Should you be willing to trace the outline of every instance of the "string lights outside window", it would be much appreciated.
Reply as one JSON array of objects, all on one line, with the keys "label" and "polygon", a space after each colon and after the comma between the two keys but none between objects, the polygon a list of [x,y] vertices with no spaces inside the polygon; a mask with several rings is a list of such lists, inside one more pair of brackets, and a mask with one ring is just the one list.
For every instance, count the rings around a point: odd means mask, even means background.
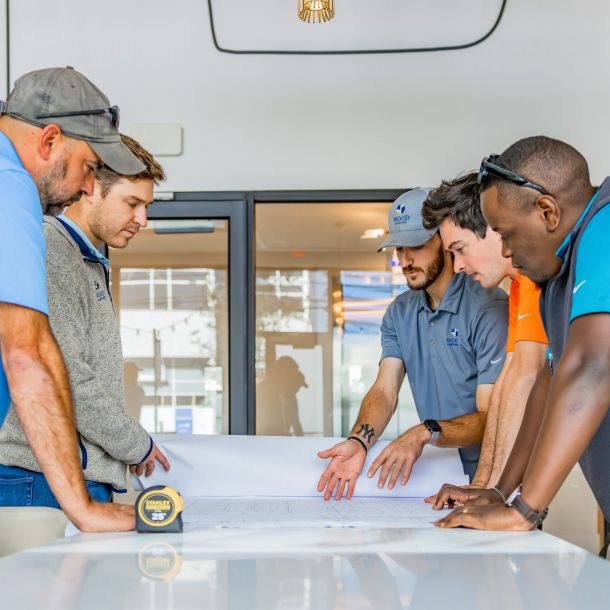
[{"label": "string lights outside window", "polygon": [[318,23],[330,21],[335,15],[335,0],[298,0],[298,14],[300,19],[305,22],[309,23],[318,21]]}]

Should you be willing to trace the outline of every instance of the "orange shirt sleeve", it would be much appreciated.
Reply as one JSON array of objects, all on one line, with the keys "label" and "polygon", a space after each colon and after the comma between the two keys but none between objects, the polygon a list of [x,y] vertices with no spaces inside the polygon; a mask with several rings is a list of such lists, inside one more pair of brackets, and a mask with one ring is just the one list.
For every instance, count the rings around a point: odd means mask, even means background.
[{"label": "orange shirt sleeve", "polygon": [[519,302],[520,284],[518,280],[512,280],[509,296],[508,319],[508,334],[506,352],[514,352],[516,340],[517,326],[517,322]]},{"label": "orange shirt sleeve", "polygon": [[515,343],[518,341],[528,341],[549,344],[543,327],[539,306],[540,290],[528,277],[520,276],[519,285],[519,295],[515,333]]}]

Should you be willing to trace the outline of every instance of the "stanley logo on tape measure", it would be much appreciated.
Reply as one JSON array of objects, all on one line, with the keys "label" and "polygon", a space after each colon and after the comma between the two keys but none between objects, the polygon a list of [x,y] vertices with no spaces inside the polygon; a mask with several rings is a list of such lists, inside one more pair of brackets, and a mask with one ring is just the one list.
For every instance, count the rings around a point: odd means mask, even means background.
[{"label": "stanley logo on tape measure", "polygon": [[136,502],[136,531],[141,532],[172,532],[177,533],[182,532],[183,527],[182,520],[183,501],[181,495],[173,488],[166,486],[154,486],[142,492]]}]

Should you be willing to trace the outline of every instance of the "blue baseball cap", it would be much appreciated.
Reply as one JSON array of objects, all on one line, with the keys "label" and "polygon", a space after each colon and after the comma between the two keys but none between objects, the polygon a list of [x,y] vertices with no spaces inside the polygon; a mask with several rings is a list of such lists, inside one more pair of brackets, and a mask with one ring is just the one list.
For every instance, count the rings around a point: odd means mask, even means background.
[{"label": "blue baseball cap", "polygon": [[437,233],[437,229],[428,230],[424,227],[421,212],[424,202],[431,190],[418,187],[401,194],[391,206],[388,212],[388,222],[389,234],[379,248],[378,252],[389,247],[414,247],[422,245]]}]

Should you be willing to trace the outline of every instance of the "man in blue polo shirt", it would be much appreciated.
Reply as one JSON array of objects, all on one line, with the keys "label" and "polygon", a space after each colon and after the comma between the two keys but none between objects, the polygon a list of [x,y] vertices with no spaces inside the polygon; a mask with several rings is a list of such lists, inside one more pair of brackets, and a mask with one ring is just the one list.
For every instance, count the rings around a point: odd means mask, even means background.
[{"label": "man in blue polo shirt", "polygon": [[318,489],[327,500],[333,495],[339,500],[347,489],[347,498],[351,498],[368,450],[381,435],[395,411],[399,391],[406,373],[409,380],[421,424],[409,429],[385,448],[373,463],[367,474],[371,478],[381,469],[378,486],[393,488],[399,480],[404,486],[424,446],[429,443],[442,447],[459,447],[465,473],[472,477],[476,471],[491,390],[502,367],[507,337],[507,294],[499,289],[484,289],[473,279],[462,274],[454,274],[451,254],[445,250],[436,229],[428,230],[423,227],[421,210],[428,192],[418,187],[401,195],[390,209],[388,219],[390,234],[380,249],[393,246],[410,290],[397,297],[389,306],[382,323],[382,355],[377,379],[363,400],[356,422],[348,439],[317,455],[323,459],[332,459],[318,483]]},{"label": "man in blue polo shirt", "polygon": [[90,531],[131,529],[134,524],[133,508],[92,502],[85,486],[77,446],[68,378],[62,357],[49,326],[45,274],[45,248],[42,229],[42,212],[58,209],[80,198],[82,193],[92,193],[95,172],[101,162],[126,176],[138,173],[144,167],[121,142],[118,131],[118,107],[110,107],[108,99],[85,77],[71,68],[53,68],[28,73],[17,80],[8,100],[0,103],[0,198],[2,209],[0,228],[0,350],[2,358],[0,369],[0,424],[4,421],[9,405],[13,404],[31,448],[53,491],[68,517],[81,529]]},{"label": "man in blue polo shirt", "polygon": [[587,162],[579,152],[566,143],[542,135],[518,141],[500,155],[493,155],[483,160],[479,175],[482,187],[481,206],[489,224],[502,238],[504,256],[512,258],[513,265],[541,287],[541,313],[549,341],[548,365],[542,370],[529,396],[524,419],[514,448],[495,491],[478,489],[467,501],[468,506],[459,508],[438,523],[444,527],[464,526],[482,529],[505,530],[525,530],[535,528],[546,517],[546,510],[567,475],[578,460],[607,521],[610,517],[610,267],[607,251],[610,228],[610,178],[606,178],[597,191],[591,184]]}]

